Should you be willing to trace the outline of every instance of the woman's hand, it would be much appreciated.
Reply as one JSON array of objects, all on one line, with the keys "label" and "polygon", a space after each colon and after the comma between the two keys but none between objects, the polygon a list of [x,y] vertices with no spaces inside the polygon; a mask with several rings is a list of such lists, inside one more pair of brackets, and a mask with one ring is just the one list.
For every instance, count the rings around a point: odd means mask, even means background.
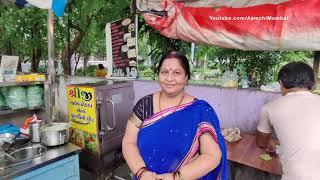
[{"label": "woman's hand", "polygon": [[147,171],[143,173],[140,179],[141,180],[157,180],[156,176],[155,178],[155,173],[154,173],[150,171]]},{"label": "woman's hand", "polygon": [[158,174],[155,174],[154,172],[154,174],[156,178],[156,179],[160,180],[158,179],[163,180],[174,180],[174,178],[173,173]]}]

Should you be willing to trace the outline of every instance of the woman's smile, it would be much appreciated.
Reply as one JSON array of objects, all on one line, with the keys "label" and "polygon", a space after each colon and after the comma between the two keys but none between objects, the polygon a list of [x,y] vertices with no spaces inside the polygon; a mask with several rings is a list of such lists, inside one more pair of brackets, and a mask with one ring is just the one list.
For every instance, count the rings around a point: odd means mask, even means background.
[{"label": "woman's smile", "polygon": [[165,84],[166,87],[170,89],[175,87],[175,84]]}]

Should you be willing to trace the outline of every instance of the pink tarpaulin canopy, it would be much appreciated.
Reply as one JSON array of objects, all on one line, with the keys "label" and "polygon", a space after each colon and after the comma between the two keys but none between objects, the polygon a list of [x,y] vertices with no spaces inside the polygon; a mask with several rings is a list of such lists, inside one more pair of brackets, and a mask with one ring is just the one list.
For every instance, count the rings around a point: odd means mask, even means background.
[{"label": "pink tarpaulin canopy", "polygon": [[176,39],[203,44],[214,45],[222,47],[249,50],[320,50],[320,0],[222,0],[187,0],[183,1],[165,0],[137,0],[137,6],[147,23],[166,37]]}]

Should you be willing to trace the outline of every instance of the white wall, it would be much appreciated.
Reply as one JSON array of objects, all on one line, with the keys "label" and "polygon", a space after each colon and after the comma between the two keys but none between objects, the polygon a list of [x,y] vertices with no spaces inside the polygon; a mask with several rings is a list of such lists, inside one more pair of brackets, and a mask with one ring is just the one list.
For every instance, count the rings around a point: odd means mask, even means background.
[{"label": "white wall", "polygon": [[[260,108],[261,110],[262,105],[280,96],[279,93],[266,92],[258,90],[241,89],[227,88],[218,87],[202,86],[188,85],[185,90],[190,94],[200,99],[206,100],[215,110],[219,117],[220,121],[221,127],[225,128],[232,127],[239,127],[242,131],[249,132],[255,132],[257,123],[259,118]],[[134,81],[135,103],[142,97],[160,90],[159,84],[155,81]]]}]

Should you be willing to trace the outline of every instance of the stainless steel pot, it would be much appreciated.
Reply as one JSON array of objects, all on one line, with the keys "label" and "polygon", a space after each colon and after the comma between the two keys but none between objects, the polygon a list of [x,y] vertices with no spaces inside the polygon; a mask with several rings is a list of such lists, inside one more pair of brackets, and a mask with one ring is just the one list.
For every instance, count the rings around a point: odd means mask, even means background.
[{"label": "stainless steel pot", "polygon": [[40,131],[40,140],[42,145],[49,146],[55,146],[65,144],[69,139],[69,132],[70,124],[68,123],[50,123],[52,124],[48,124],[41,126]]}]

